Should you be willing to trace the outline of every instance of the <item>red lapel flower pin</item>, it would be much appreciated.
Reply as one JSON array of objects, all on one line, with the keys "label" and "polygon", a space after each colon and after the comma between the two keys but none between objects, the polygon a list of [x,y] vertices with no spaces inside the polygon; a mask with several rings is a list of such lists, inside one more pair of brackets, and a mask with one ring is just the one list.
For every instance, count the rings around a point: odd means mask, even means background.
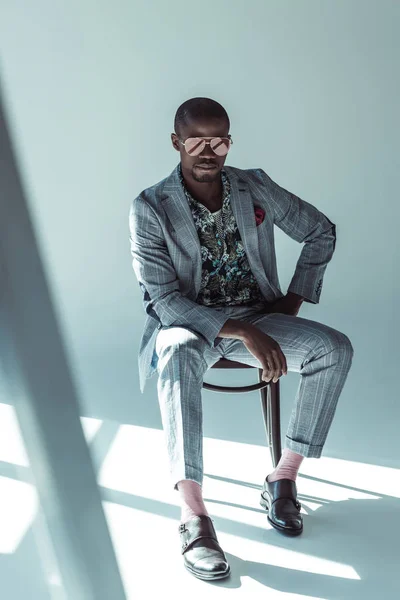
[{"label": "red lapel flower pin", "polygon": [[261,208],[259,207],[255,207],[255,209],[254,214],[255,212],[256,226],[257,226],[262,223],[265,217],[265,211]]}]

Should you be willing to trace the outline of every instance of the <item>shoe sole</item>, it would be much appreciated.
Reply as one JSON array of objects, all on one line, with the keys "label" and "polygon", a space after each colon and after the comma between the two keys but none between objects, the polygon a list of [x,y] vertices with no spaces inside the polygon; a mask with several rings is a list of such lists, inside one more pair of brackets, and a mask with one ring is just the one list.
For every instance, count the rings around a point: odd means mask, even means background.
[{"label": "shoe sole", "polygon": [[228,570],[222,573],[211,574],[207,575],[207,574],[200,573],[192,569],[186,564],[184,564],[185,567],[191,574],[200,579],[209,581],[222,579],[227,577],[230,575],[231,571],[230,566],[229,566]]},{"label": "shoe sole", "polygon": [[[300,535],[303,531],[303,525],[300,530],[294,529],[290,529],[282,527],[275,523],[270,519],[269,515],[267,515],[267,519],[271,526],[280,532],[291,537]],[[263,496],[261,494],[260,504],[267,512],[268,514],[269,510],[269,506],[267,502]]]}]

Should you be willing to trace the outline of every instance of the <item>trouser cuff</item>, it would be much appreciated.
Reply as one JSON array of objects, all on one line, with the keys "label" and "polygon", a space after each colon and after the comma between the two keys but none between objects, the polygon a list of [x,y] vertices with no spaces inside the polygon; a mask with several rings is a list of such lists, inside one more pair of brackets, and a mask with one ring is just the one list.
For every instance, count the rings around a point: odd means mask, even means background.
[{"label": "trouser cuff", "polygon": [[185,480],[191,480],[197,482],[202,488],[203,480],[203,476],[200,470],[198,470],[192,467],[186,467],[185,473],[181,473],[173,472],[171,476],[174,488],[174,490],[178,490],[177,485],[180,481]]},{"label": "trouser cuff", "polygon": [[304,457],[313,458],[320,458],[321,454],[322,454],[323,446],[319,445],[313,445],[296,441],[286,436],[286,447],[292,451]]}]

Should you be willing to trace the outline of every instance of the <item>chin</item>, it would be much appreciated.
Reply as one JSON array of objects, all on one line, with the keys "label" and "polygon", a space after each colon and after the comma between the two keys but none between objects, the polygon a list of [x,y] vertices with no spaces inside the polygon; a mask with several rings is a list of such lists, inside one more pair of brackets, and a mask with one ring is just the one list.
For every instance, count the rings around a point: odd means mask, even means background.
[{"label": "chin", "polygon": [[211,182],[216,180],[219,176],[221,171],[221,167],[217,167],[212,173],[203,172],[202,171],[200,175],[200,171],[195,168],[192,169],[192,175],[193,179],[199,182]]},{"label": "chin", "polygon": [[193,179],[198,182],[211,182],[216,180],[216,176],[214,175],[209,175],[205,174],[201,176],[197,176],[194,172],[193,174]]}]

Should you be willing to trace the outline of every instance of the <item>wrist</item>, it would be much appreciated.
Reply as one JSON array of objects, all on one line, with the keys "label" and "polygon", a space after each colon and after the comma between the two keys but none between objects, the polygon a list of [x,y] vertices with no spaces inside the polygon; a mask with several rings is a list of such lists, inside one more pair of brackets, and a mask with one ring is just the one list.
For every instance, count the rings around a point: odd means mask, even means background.
[{"label": "wrist", "polygon": [[238,338],[242,341],[246,341],[251,338],[252,334],[253,329],[254,330],[255,326],[252,324],[244,321],[240,321],[238,324],[237,334]]},{"label": "wrist", "polygon": [[297,304],[301,305],[305,298],[300,295],[293,292],[287,292],[286,297],[292,301],[297,303]]},{"label": "wrist", "polygon": [[243,341],[249,336],[250,332],[254,327],[253,325],[245,321],[242,321],[238,319],[229,318],[225,323],[219,333],[217,337],[228,338],[239,339]]}]

